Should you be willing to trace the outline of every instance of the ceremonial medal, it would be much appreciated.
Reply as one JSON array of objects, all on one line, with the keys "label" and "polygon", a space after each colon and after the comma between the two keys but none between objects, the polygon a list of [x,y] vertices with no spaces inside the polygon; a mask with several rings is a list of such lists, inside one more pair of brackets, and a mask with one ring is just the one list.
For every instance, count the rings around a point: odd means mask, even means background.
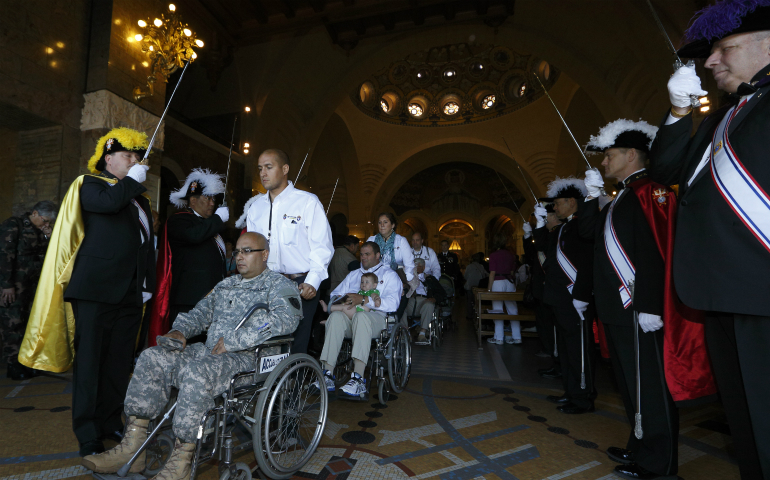
[{"label": "ceremonial medal", "polygon": [[667,192],[664,188],[660,188],[653,191],[653,199],[657,202],[659,206],[664,206],[667,202]]},{"label": "ceremonial medal", "polygon": [[719,141],[718,141],[714,149],[714,154],[716,154],[722,148],[723,144],[721,140]]}]

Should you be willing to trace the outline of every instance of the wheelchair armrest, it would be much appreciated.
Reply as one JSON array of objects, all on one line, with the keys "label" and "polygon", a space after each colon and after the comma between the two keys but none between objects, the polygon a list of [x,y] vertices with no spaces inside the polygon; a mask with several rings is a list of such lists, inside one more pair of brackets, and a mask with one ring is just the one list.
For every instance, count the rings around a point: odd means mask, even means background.
[{"label": "wheelchair armrest", "polygon": [[285,344],[288,343],[293,342],[294,338],[292,334],[288,334],[290,335],[286,335],[273,337],[263,343],[258,346],[260,347],[267,347]]}]

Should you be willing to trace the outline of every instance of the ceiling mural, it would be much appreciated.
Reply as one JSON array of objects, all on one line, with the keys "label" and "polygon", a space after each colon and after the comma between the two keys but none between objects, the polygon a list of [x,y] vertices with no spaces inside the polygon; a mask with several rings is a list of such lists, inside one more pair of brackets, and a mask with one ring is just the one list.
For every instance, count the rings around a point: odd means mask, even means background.
[{"label": "ceiling mural", "polygon": [[[423,210],[430,216],[435,218],[446,213],[461,212],[473,217],[478,217],[483,210],[493,207],[502,207],[517,211],[516,205],[521,205],[525,200],[512,182],[488,167],[468,162],[450,162],[427,168],[415,175],[402,185],[390,201],[390,205],[398,216],[410,210]],[[515,199],[515,203],[511,200],[511,196]]]},{"label": "ceiling mural", "polygon": [[491,119],[520,109],[539,98],[544,93],[535,75],[549,88],[557,81],[560,72],[547,62],[532,55],[518,53],[504,46],[465,44],[467,43],[437,47],[414,53],[375,73],[361,84],[358,90],[352,93],[352,99],[361,111],[381,121],[408,126],[444,126],[459,125]]}]

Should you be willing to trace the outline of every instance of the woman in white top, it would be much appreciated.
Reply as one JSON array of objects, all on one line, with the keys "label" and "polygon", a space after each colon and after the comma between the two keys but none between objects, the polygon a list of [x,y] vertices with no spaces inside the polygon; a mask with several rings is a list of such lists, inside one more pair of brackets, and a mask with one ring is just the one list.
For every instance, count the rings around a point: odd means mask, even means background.
[{"label": "woman in white top", "polygon": [[389,266],[395,271],[398,267],[402,267],[406,276],[407,281],[411,281],[413,277],[414,265],[414,256],[411,250],[411,246],[406,238],[396,233],[396,220],[394,214],[385,212],[380,214],[378,218],[378,227],[379,233],[368,238],[368,240],[377,243],[380,249],[382,263]]}]

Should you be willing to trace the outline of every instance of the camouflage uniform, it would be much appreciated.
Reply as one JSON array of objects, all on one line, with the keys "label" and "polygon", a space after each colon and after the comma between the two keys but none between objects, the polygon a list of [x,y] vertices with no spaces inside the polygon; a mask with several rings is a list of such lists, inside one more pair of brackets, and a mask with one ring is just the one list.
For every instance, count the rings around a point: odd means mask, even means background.
[{"label": "camouflage uniform", "polygon": [[48,243],[42,232],[29,221],[29,212],[17,217],[12,217],[0,224],[0,289],[15,288],[16,301],[7,306],[0,304],[0,337],[3,347],[1,357],[7,361],[15,361],[24,335],[28,318],[35,293]]},{"label": "camouflage uniform", "polygon": [[[182,351],[171,351],[158,346],[147,349],[140,356],[125,399],[125,411],[127,415],[150,419],[159,416],[168,402],[172,386],[179,388],[178,403],[173,420],[173,432],[183,442],[190,443],[195,441],[197,428],[204,413],[214,406],[214,399],[226,390],[232,377],[239,372],[253,370],[255,366],[254,348],[271,337],[289,334],[295,330],[302,316],[301,301],[296,284],[278,273],[266,269],[263,273],[250,280],[244,280],[241,275],[232,276],[222,281],[188,313],[180,313],[171,328],[189,338],[208,330],[207,342],[189,345]],[[258,309],[240,329],[234,330],[248,308],[261,301],[269,305],[270,313]],[[220,338],[224,338],[224,343],[227,353],[215,355],[210,354]]]}]

